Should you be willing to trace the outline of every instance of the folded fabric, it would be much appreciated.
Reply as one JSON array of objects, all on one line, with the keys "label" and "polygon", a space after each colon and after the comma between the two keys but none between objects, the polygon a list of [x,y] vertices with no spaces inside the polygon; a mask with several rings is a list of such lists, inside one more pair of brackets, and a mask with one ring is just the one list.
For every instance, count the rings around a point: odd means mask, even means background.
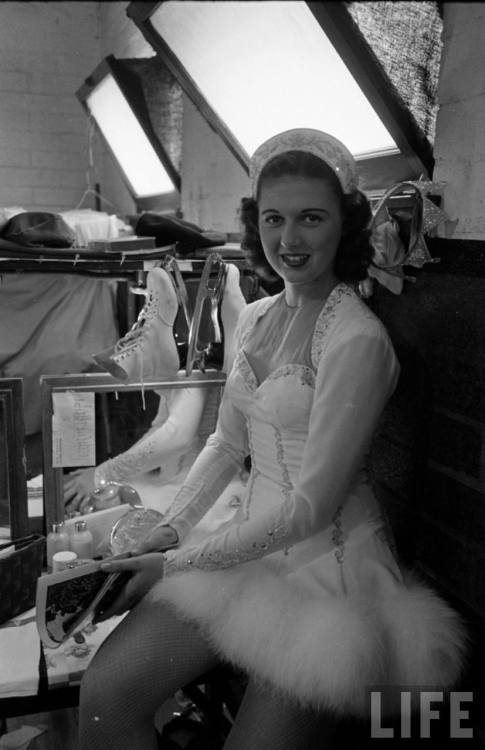
[{"label": "folded fabric", "polygon": [[25,212],[25,208],[18,206],[9,206],[5,207],[0,207],[0,233],[6,225],[9,220],[14,216],[20,213]]},{"label": "folded fabric", "polygon": [[118,238],[122,233],[124,237],[128,232],[133,235],[133,230],[115,215],[101,211],[97,211],[90,209],[67,210],[59,214],[69,226],[76,236],[76,247],[87,247],[89,242],[93,240],[109,240]]},{"label": "folded fabric", "polygon": [[206,232],[197,225],[177,218],[154,212],[145,212],[139,218],[135,227],[135,234],[139,236],[152,236],[156,238],[157,245],[162,246],[176,244],[176,250],[183,254],[187,253],[197,248],[210,247],[225,244],[226,237],[223,233]]},{"label": "folded fabric", "polygon": [[35,212],[27,211],[15,215],[8,221],[1,233],[4,239],[17,244],[28,247],[72,247],[75,241],[75,234],[60,215],[47,212]]}]

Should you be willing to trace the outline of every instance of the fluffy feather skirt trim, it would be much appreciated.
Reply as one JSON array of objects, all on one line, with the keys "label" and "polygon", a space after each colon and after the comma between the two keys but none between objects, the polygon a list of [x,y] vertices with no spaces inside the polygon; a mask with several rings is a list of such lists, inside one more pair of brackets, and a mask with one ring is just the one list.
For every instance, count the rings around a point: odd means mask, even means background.
[{"label": "fluffy feather skirt trim", "polygon": [[300,702],[339,713],[363,715],[368,711],[370,689],[386,686],[440,688],[451,687],[458,679],[463,663],[466,639],[465,631],[456,613],[428,587],[410,577],[391,593],[371,601],[350,596],[312,595],[261,560],[221,571],[207,572],[196,570],[163,580],[151,592],[150,599],[172,604],[181,616],[197,624],[220,656],[253,675],[267,681]]}]

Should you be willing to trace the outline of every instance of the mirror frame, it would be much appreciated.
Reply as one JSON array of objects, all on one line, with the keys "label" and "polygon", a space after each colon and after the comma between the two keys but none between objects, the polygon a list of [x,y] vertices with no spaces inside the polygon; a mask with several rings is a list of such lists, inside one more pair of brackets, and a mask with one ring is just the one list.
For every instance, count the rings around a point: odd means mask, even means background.
[{"label": "mirror frame", "polygon": [[0,378],[0,401],[4,408],[5,414],[5,433],[7,468],[7,477],[10,523],[10,535],[12,539],[23,537],[29,533],[28,503],[25,445],[25,435],[23,409],[23,383],[22,378]]},{"label": "mirror frame", "polygon": [[82,375],[41,376],[41,403],[42,425],[43,461],[44,514],[46,528],[50,529],[53,524],[64,520],[63,482],[63,469],[52,467],[52,456],[53,434],[52,428],[53,406],[53,394],[66,391],[104,393],[116,393],[149,390],[177,389],[191,387],[205,388],[213,386],[225,386],[226,374],[217,370],[206,370],[205,374],[197,371],[188,376],[183,371],[179,371],[173,380],[151,381],[120,381],[106,373],[87,373]]}]

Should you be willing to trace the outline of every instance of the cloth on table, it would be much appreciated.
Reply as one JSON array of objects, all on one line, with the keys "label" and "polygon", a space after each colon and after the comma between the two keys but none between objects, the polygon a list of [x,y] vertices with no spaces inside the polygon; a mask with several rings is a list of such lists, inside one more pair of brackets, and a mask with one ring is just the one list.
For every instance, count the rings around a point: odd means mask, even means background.
[{"label": "cloth on table", "polygon": [[24,389],[24,408],[25,430],[27,435],[39,432],[41,428],[40,393],[39,380],[42,374],[59,375],[70,373],[79,373],[97,369],[92,358],[92,354],[114,344],[119,336],[116,320],[116,281],[72,275],[41,273],[4,274],[0,281],[0,320],[9,322],[0,327],[0,376],[5,377],[22,377]]},{"label": "cloth on table", "polygon": [[178,252],[186,254],[198,248],[205,248],[223,245],[226,240],[226,236],[220,233],[212,232],[206,232],[198,226],[184,220],[154,212],[143,212],[135,225],[135,231],[138,236],[154,236],[158,245],[163,246],[175,244]]}]

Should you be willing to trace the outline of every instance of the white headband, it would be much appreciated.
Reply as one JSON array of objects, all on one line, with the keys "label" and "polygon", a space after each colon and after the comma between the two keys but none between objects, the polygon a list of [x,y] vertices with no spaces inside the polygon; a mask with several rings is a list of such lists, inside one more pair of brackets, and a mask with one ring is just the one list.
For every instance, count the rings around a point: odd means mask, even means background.
[{"label": "white headband", "polygon": [[326,133],[313,129],[302,129],[298,128],[285,131],[272,137],[259,146],[253,155],[250,162],[250,177],[252,186],[253,196],[256,197],[257,188],[260,175],[266,164],[275,157],[289,151],[300,151],[310,153],[316,156],[326,163],[334,171],[340,182],[344,193],[351,193],[358,186],[358,178],[355,161],[347,148],[336,138]]}]

